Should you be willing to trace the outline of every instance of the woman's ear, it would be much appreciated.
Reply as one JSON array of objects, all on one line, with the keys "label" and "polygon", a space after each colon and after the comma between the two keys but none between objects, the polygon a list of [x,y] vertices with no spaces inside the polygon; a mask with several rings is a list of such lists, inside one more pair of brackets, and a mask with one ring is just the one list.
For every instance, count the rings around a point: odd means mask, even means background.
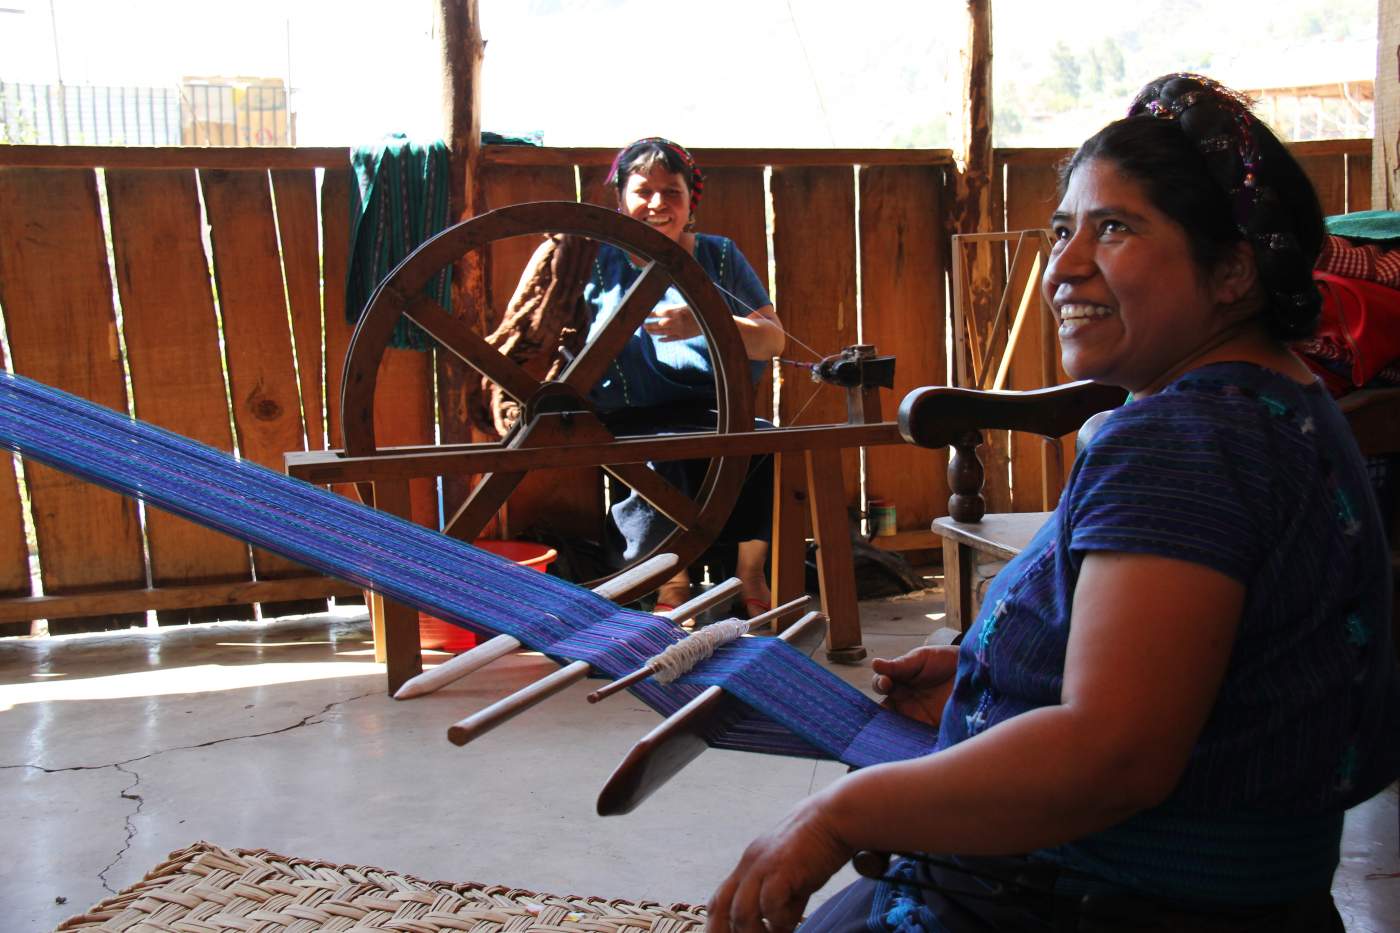
[{"label": "woman's ear", "polygon": [[1222,305],[1235,305],[1256,292],[1259,285],[1259,277],[1257,264],[1253,249],[1247,241],[1239,241],[1232,246],[1217,264],[1214,273],[1214,284],[1218,302]]}]

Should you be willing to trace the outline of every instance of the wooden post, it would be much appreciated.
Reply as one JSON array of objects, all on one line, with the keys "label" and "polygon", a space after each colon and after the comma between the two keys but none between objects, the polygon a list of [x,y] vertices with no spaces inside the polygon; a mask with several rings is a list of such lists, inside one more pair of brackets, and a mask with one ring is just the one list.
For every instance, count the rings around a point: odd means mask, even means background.
[{"label": "wooden post", "polygon": [[1400,210],[1400,0],[1379,0],[1377,29],[1378,51],[1374,96],[1374,121],[1372,167],[1372,208],[1379,210]]},{"label": "wooden post", "polygon": [[[991,0],[967,0],[969,33],[965,56],[961,136],[952,183],[951,208],[948,213],[948,234],[988,232],[1000,228],[994,207],[998,201],[994,175],[994,156],[992,142],[992,75]],[[954,254],[955,283],[965,289],[969,308],[989,305],[998,291],[991,250],[976,250],[973,268],[964,271],[956,266],[962,261]],[[966,385],[967,361],[961,353],[954,368],[958,385]]]},{"label": "wooden post", "polygon": [[[481,37],[477,0],[439,0],[437,33],[441,37],[443,132],[451,153],[449,222],[454,224],[474,216],[484,202],[480,190],[480,74],[484,45]],[[437,365],[441,435],[443,443],[472,442],[468,408],[478,374],[448,353],[438,352]],[[451,298],[453,316],[469,319],[479,333],[489,332],[484,256],[473,252],[454,265]],[[445,513],[452,514],[470,491],[465,477],[446,477],[444,487]]]}]

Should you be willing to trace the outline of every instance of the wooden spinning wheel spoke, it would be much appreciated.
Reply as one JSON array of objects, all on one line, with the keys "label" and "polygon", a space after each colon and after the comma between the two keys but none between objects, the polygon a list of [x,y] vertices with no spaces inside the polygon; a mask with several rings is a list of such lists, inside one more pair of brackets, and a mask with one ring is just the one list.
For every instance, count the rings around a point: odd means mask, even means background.
[{"label": "wooden spinning wheel spoke", "polygon": [[[753,429],[753,403],[747,358],[729,308],[694,257],[676,243],[642,223],[597,206],[570,202],[536,202],[499,208],[455,225],[422,244],[382,282],[362,317],[347,353],[341,403],[347,454],[365,457],[380,452],[374,429],[375,393],[378,375],[397,321],[404,315],[520,404],[520,419],[503,448],[533,452],[528,467],[492,472],[503,445],[484,443],[459,461],[464,471],[482,477],[446,526],[455,537],[470,541],[489,524],[532,470],[553,468],[552,450],[574,446],[605,446],[616,441],[589,403],[589,394],[672,284],[690,308],[710,348],[716,415],[713,456],[699,492],[693,499],[641,462],[593,461],[631,487],[678,526],[639,562],[656,553],[673,553],[682,565],[696,559],[713,540],[738,499],[749,457],[730,454],[725,435]],[[502,239],[542,233],[589,237],[624,250],[640,262],[643,270],[613,315],[600,326],[559,377],[542,383],[433,300],[420,294],[423,285],[444,266]],[[628,603],[653,588],[646,580],[630,584],[614,597]]]},{"label": "wooden spinning wheel spoke", "polygon": [[628,485],[656,509],[672,521],[680,528],[687,531],[699,528],[702,519],[700,506],[653,469],[643,464],[617,464],[604,467],[606,471]]},{"label": "wooden spinning wheel spoke", "polygon": [[627,293],[620,305],[601,330],[562,374],[560,380],[581,393],[587,393],[604,375],[608,367],[619,354],[672,283],[672,277],[656,263],[651,262]]},{"label": "wooden spinning wheel spoke", "polygon": [[461,320],[452,316],[428,295],[419,294],[409,302],[403,313],[444,347],[497,384],[514,399],[522,402],[531,397],[540,387],[540,383],[513,361],[499,352]]},{"label": "wooden spinning wheel spoke", "polygon": [[455,513],[444,524],[444,532],[470,540],[480,528],[484,527],[502,506],[526,475],[523,471],[506,473],[493,473],[484,475]]}]

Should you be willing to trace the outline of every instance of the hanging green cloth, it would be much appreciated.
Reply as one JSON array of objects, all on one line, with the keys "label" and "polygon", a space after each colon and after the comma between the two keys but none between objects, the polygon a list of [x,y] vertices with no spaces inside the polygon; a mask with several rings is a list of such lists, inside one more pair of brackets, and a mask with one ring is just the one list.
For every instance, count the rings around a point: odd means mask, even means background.
[{"label": "hanging green cloth", "polygon": [[[347,322],[357,323],[378,284],[417,246],[447,226],[450,170],[449,148],[440,140],[425,145],[410,141],[404,134],[391,134],[377,144],[355,148],[351,160],[357,184],[351,186],[351,242],[346,294]],[[393,332],[390,346],[426,350],[434,344],[428,336],[408,319],[400,318]],[[446,266],[425,285],[423,292],[450,311],[451,265]]]}]

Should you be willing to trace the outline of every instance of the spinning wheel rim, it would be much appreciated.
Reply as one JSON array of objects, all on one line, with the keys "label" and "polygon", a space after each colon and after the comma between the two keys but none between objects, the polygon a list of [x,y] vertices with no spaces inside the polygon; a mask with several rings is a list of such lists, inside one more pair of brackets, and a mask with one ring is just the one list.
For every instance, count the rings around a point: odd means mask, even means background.
[{"label": "spinning wheel rim", "polygon": [[[557,201],[513,205],[493,210],[450,227],[424,242],[391,271],[373,293],[353,333],[343,370],[341,404],[345,451],[352,456],[373,455],[379,451],[374,432],[374,399],[379,367],[399,316],[427,310],[420,295],[423,286],[442,268],[500,239],[544,233],[577,235],[613,245],[644,261],[643,277],[660,276],[652,287],[675,285],[692,310],[709,347],[716,401],[716,435],[753,430],[753,394],[747,358],[729,307],[692,254],[683,247],[637,220],[594,205]],[[686,566],[711,544],[732,511],[747,474],[749,457],[715,456],[694,501],[699,507],[694,525],[685,528],[678,524],[656,547],[628,562],[630,567],[656,553],[675,552]],[[476,373],[494,379],[477,361],[429,331],[438,348],[454,354]],[[535,424],[524,424],[528,398],[521,398],[504,382],[496,380],[522,406],[522,424],[505,442]],[[533,380],[534,390],[563,383],[573,370],[573,363],[557,380]],[[459,335],[459,342],[478,353],[481,337]],[[621,307],[598,338],[622,321]],[[620,594],[619,601],[630,601],[644,591]],[[459,319],[457,326],[470,331],[470,323]],[[523,391],[525,382],[517,379],[511,384]],[[602,464],[610,473],[618,464]],[[589,385],[579,393],[586,399]],[[464,529],[474,535],[480,527]]]}]

